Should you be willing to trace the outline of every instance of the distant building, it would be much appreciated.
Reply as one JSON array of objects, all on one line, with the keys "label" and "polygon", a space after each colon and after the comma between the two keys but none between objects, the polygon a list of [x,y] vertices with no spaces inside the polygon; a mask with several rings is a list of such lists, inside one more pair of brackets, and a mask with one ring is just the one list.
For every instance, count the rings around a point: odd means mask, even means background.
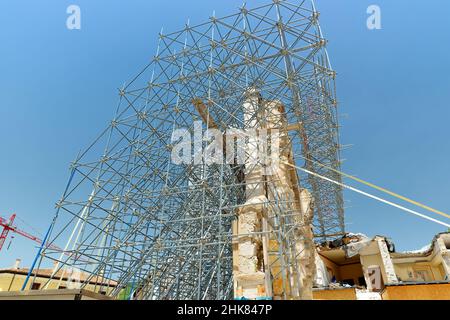
[{"label": "distant building", "polygon": [[[87,283],[83,289],[93,292],[103,294],[105,295],[109,293],[116,287],[117,283],[114,281],[95,276],[87,282],[89,274],[82,272],[79,273],[75,276],[71,274],[70,270],[66,270],[62,269],[52,276],[53,269],[39,269],[37,270],[33,270],[31,277],[36,279],[33,281],[29,281],[26,290],[44,290],[67,289],[76,289],[79,287],[79,283]],[[0,292],[15,291],[20,291],[28,274],[29,270],[28,268],[19,268],[20,260],[17,260],[15,267],[4,269],[0,269]]]}]

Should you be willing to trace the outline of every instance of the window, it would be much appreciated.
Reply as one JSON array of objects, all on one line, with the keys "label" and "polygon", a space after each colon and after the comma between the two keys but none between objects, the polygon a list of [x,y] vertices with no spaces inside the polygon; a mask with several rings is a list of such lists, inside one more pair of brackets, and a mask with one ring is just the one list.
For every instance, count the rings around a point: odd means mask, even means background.
[{"label": "window", "polygon": [[358,280],[358,284],[361,286],[366,286],[364,287],[368,286],[366,284],[365,277],[363,276],[361,277],[359,277]]},{"label": "window", "polygon": [[341,282],[344,284],[348,284],[346,285],[354,286],[354,284],[355,284],[353,279],[346,279]]},{"label": "window", "polygon": [[33,283],[31,287],[31,290],[39,290],[41,286],[41,284],[39,283]]}]

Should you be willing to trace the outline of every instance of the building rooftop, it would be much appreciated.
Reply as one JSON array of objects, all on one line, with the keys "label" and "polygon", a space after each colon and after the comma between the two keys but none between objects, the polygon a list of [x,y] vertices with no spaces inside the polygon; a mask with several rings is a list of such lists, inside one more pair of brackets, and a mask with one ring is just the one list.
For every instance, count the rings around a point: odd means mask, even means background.
[{"label": "building rooftop", "polygon": [[[117,282],[113,280],[109,280],[105,278],[97,276],[93,276],[88,282],[89,284],[96,285],[105,285],[111,287],[117,286]],[[29,271],[29,268],[6,268],[4,269],[0,269],[0,274],[8,273],[13,274],[23,275],[27,275]],[[52,277],[53,269],[38,269],[33,271],[31,275],[43,278],[47,278],[49,279]],[[63,270],[60,270],[53,275],[53,279],[61,279],[66,282],[69,278],[69,274]],[[91,274],[85,272],[81,272],[79,280],[82,283],[86,282]]]}]

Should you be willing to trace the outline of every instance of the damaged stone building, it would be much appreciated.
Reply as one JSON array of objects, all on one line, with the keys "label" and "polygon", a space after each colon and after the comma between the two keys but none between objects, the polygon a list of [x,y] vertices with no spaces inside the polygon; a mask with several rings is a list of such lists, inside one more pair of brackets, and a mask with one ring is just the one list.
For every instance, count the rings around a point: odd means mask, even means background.
[{"label": "damaged stone building", "polygon": [[[303,300],[318,299],[343,300],[392,299],[450,299],[450,233],[441,233],[435,236],[431,244],[422,250],[410,252],[396,252],[394,243],[388,238],[383,236],[368,237],[362,234],[348,233],[332,241],[315,244],[312,225],[314,200],[310,192],[300,186],[293,159],[293,149],[288,133],[291,128],[285,114],[285,107],[280,101],[263,99],[257,89],[251,88],[245,92],[246,99],[243,104],[245,123],[249,129],[274,131],[279,141],[279,153],[276,158],[270,158],[269,164],[273,172],[269,174],[265,165],[251,159],[257,158],[262,144],[257,137],[250,137],[246,145],[246,153],[250,155],[245,164],[245,203],[237,212],[237,218],[233,223],[233,257],[234,291],[236,299],[299,299]],[[280,217],[290,225],[292,232],[280,229]],[[287,203],[286,208],[276,209],[275,203]],[[209,119],[209,114],[200,111],[205,119]],[[279,210],[285,212],[284,216],[279,215]]]},{"label": "damaged stone building", "polygon": [[317,273],[314,286],[314,299],[351,300],[358,300],[375,299],[380,300],[401,299],[450,299],[450,233],[440,233],[434,237],[430,245],[420,250],[407,252],[395,252],[395,246],[391,240],[382,236],[377,236],[370,238],[362,234],[347,234],[343,237],[317,246],[318,259],[316,259]]}]

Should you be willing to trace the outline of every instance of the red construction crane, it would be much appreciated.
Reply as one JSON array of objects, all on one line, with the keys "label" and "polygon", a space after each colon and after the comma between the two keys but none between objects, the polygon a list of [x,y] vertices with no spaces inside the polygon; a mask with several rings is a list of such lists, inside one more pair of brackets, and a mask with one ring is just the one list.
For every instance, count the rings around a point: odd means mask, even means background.
[{"label": "red construction crane", "polygon": [[[0,218],[0,227],[3,227],[3,230],[0,236],[0,251],[1,251],[5,241],[6,241],[9,231],[13,232],[38,243],[41,245],[42,244],[42,240],[41,239],[37,237],[20,230],[15,226],[13,224],[16,217],[16,214],[12,214],[10,218],[9,217],[9,221],[1,217]],[[48,245],[48,249],[49,248],[62,252],[63,250],[56,246],[52,245]]]}]

